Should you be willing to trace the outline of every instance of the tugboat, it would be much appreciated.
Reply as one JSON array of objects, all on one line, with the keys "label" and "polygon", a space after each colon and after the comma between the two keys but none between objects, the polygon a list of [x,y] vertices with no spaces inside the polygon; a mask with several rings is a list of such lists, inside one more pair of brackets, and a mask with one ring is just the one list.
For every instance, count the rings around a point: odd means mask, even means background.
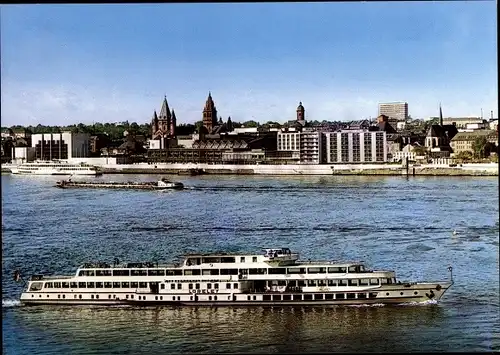
[{"label": "tugboat", "polygon": [[95,188],[118,189],[128,189],[151,190],[179,189],[183,189],[184,185],[180,182],[173,182],[163,178],[161,180],[152,182],[97,182],[75,181],[71,181],[71,179],[57,181],[56,187],[65,189],[68,188]]},{"label": "tugboat", "polygon": [[[143,306],[147,305],[212,306],[307,306],[417,303],[440,300],[443,295],[453,284],[452,267],[448,268],[450,280],[423,282],[397,282],[395,271],[368,269],[362,262],[348,261],[299,261],[299,255],[288,248],[263,249],[263,254],[251,253],[197,253],[184,255],[182,263],[162,264],[150,262],[134,263],[120,263],[116,258],[112,265],[105,262],[84,264],[77,269],[75,274],[66,276],[55,276],[33,275],[28,281],[25,289],[20,298],[21,303],[27,305],[49,304],[58,305],[126,305]],[[17,270],[13,279],[20,281],[21,275]]]}]

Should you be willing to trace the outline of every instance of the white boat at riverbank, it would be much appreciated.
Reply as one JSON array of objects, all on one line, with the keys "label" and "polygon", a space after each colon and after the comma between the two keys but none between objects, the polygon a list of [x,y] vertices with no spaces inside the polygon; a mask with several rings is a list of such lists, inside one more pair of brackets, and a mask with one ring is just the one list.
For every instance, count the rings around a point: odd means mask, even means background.
[{"label": "white boat at riverbank", "polygon": [[[428,282],[401,282],[396,280],[395,272],[386,270],[369,270],[360,262],[320,262],[300,261],[298,253],[293,253],[287,248],[265,249],[263,254],[202,253],[185,255],[181,264],[161,265],[154,263],[137,263],[119,264],[117,259],[113,265],[105,263],[85,264],[78,268],[74,276],[53,276],[33,275],[28,282],[27,288],[22,294],[20,300],[25,305],[47,304],[60,305],[98,304],[103,305],[148,305],[159,304],[163,305],[248,306],[292,306],[413,303],[439,300],[453,283],[452,276],[450,281]],[[16,271],[15,279],[20,280],[20,274]]]},{"label": "white boat at riverbank", "polygon": [[52,161],[41,161],[29,162],[18,165],[10,165],[9,169],[13,174],[32,175],[92,175],[94,176],[102,174],[96,167],[85,163],[71,163],[64,161],[58,161],[54,160]]}]

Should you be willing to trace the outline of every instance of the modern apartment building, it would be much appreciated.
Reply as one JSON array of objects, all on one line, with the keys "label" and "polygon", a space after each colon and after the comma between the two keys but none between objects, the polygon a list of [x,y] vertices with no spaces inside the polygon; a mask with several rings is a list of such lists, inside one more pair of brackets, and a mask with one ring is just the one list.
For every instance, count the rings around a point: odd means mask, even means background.
[{"label": "modern apartment building", "polygon": [[360,163],[383,162],[387,162],[387,141],[386,132],[382,131],[374,131],[358,130],[355,131],[325,132],[326,150],[326,163]]},{"label": "modern apartment building", "polygon": [[389,117],[389,119],[393,119],[399,121],[406,121],[408,118],[408,102],[393,102],[391,103],[380,103],[379,108],[378,115],[384,115]]},{"label": "modern apartment building", "polygon": [[38,160],[44,160],[65,159],[89,157],[90,147],[90,134],[82,133],[62,132],[64,133],[53,133],[33,134],[31,137],[31,143],[33,148],[35,148],[35,158]]},{"label": "modern apartment building", "polygon": [[321,132],[309,130],[303,130],[300,134],[300,162],[303,164],[318,164],[323,163],[324,141],[324,134]]}]

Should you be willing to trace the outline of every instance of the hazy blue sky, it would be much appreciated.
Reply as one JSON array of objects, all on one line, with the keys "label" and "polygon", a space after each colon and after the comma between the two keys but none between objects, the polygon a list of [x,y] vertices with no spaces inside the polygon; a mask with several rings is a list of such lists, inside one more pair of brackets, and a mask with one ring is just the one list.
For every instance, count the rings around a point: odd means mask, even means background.
[{"label": "hazy blue sky", "polygon": [[142,123],[149,122],[154,110],[159,111],[164,94],[180,123],[193,123],[199,120],[207,95],[211,91],[220,116],[242,122],[253,118],[262,123],[270,120],[282,122],[294,118],[299,101],[303,102],[308,120],[352,120],[377,116],[379,102],[408,101],[411,116],[419,118],[438,116],[440,101],[444,116],[479,116],[481,108],[487,117],[492,109],[496,118],[498,105],[496,16],[497,4],[493,1],[476,1],[430,2],[380,2],[185,4],[163,4],[1,5],[1,107],[2,127],[17,124],[62,124],[128,121]]}]

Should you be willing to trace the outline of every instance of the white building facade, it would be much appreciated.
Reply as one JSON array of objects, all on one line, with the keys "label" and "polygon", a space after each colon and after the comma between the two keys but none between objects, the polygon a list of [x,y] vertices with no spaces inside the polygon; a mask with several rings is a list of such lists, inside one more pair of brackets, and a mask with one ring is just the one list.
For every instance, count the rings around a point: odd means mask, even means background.
[{"label": "white building facade", "polygon": [[379,110],[378,115],[385,115],[391,118],[396,119],[399,121],[406,121],[408,118],[408,102],[394,102],[390,103],[379,103]]},{"label": "white building facade", "polygon": [[89,157],[90,149],[90,135],[86,133],[80,133],[65,132],[61,133],[51,133],[35,134],[31,136],[32,148],[35,148],[35,159],[40,160],[68,159],[77,158],[82,158]]},{"label": "white building facade", "polygon": [[386,132],[382,131],[348,130],[350,131],[328,132],[324,132],[326,143],[326,163],[362,163],[387,162],[387,141]]},{"label": "white building facade", "polygon": [[300,132],[300,140],[299,144],[300,150],[300,162],[303,164],[319,164],[323,162],[323,144],[324,136],[322,132],[303,130],[305,131]]}]

